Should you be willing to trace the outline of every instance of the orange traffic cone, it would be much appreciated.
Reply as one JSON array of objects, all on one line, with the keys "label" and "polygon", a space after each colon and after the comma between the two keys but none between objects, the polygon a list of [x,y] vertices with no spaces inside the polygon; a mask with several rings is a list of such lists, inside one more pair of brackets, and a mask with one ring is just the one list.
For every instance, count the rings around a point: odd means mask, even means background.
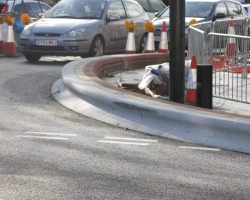
[{"label": "orange traffic cone", "polygon": [[2,18],[0,15],[0,53],[3,53],[4,49],[4,42],[2,32]]},{"label": "orange traffic cone", "polygon": [[128,34],[127,41],[126,45],[125,54],[135,54],[136,52],[135,42],[134,29],[132,28],[130,28]]},{"label": "orange traffic cone", "polygon": [[16,50],[15,43],[14,39],[13,26],[12,22],[9,22],[8,25],[8,31],[7,40],[4,45],[4,54],[7,56],[12,56],[16,54]]},{"label": "orange traffic cone", "polygon": [[145,53],[153,53],[155,52],[154,37],[154,33],[153,31],[149,31],[148,33],[146,45],[145,49]]},{"label": "orange traffic cone", "polygon": [[187,87],[186,92],[185,99],[185,103],[192,105],[196,105],[197,103],[197,67],[196,56],[192,56],[191,65],[189,72]]},{"label": "orange traffic cone", "polygon": [[158,53],[167,53],[169,52],[168,47],[168,42],[166,28],[166,23],[164,20],[162,27],[161,37],[159,46]]},{"label": "orange traffic cone", "polygon": [[[227,56],[234,57],[236,56],[237,50],[236,39],[231,37],[230,38],[229,37],[226,45],[226,49],[225,53]],[[234,22],[232,21],[231,20],[228,31],[228,35],[235,35]],[[233,19],[233,16],[231,16],[231,19]]]}]

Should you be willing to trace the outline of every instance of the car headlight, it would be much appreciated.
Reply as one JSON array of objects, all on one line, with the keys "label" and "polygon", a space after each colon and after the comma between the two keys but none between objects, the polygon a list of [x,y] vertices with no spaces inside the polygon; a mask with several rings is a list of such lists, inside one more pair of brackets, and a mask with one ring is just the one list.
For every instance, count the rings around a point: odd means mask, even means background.
[{"label": "car headlight", "polygon": [[62,35],[64,36],[71,37],[82,36],[84,32],[86,29],[87,28],[81,28],[79,29],[75,29],[68,32]]},{"label": "car headlight", "polygon": [[22,30],[22,35],[33,35],[33,34],[30,29],[26,27],[27,28],[24,28],[23,32]]}]

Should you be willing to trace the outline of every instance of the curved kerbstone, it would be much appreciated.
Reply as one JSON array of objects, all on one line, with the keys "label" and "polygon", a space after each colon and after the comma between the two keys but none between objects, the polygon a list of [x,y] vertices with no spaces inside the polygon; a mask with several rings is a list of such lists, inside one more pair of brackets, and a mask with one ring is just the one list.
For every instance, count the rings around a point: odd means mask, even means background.
[{"label": "curved kerbstone", "polygon": [[117,71],[125,71],[131,69],[139,69],[143,68],[147,65],[160,63],[166,62],[167,57],[163,54],[162,55],[152,54],[139,54],[134,55],[129,55],[109,56],[97,58],[90,58],[74,61],[67,64],[63,67],[61,75],[62,79],[58,80],[52,87],[52,93],[57,100],[63,105],[77,112],[92,118],[120,127],[124,127],[144,133],[202,144],[214,147],[227,149],[246,153],[250,153],[250,120],[248,117],[199,108],[158,99],[154,99],[148,96],[128,91],[111,85],[105,82],[101,79],[105,74]]}]

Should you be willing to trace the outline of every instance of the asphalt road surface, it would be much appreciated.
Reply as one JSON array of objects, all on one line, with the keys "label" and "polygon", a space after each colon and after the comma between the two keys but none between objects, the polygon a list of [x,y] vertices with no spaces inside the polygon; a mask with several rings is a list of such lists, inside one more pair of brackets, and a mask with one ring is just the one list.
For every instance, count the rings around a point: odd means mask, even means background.
[{"label": "asphalt road surface", "polygon": [[78,114],[64,107],[54,100],[50,92],[52,84],[60,78],[61,69],[66,63],[79,58],[63,57],[43,57],[39,63],[33,64],[27,63],[24,57],[0,57],[0,191],[0,200],[50,200],[107,199],[132,200],[151,199],[194,199],[239,200],[250,199],[250,155],[178,141],[148,135],[141,133],[112,126]]}]

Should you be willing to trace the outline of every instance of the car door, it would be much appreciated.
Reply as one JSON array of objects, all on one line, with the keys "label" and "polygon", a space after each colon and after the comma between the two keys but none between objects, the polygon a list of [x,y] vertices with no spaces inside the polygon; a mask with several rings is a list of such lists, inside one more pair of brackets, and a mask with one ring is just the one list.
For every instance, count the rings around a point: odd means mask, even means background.
[{"label": "car door", "polygon": [[127,35],[127,31],[125,31],[125,29],[124,24],[127,19],[127,18],[124,6],[122,2],[122,1],[117,0],[119,1],[115,1],[110,4],[107,12],[107,16],[108,18],[113,15],[118,15],[120,18],[120,20],[108,22],[106,26],[107,34],[109,40],[108,45],[105,46],[105,50],[108,51],[114,50],[117,52],[124,52],[126,45]]}]

